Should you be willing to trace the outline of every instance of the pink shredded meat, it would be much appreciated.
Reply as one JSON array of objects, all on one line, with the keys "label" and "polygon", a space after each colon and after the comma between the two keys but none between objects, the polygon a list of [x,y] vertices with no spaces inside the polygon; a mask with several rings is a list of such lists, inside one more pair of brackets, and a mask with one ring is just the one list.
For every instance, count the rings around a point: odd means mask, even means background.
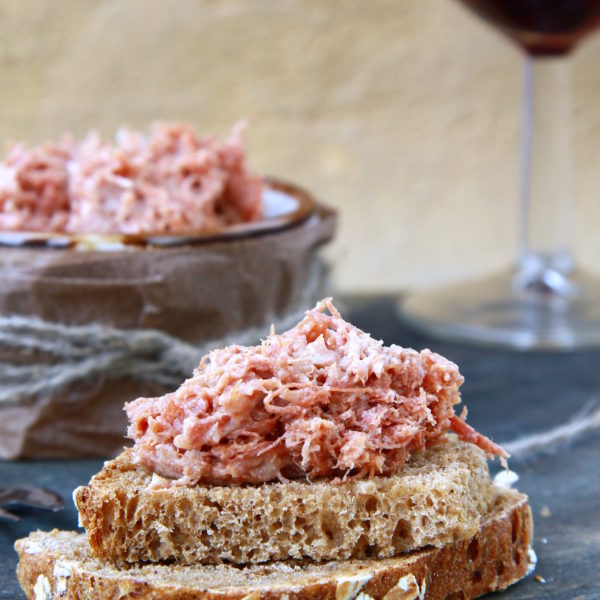
[{"label": "pink shredded meat", "polygon": [[135,460],[179,484],[209,483],[214,484],[258,482],[302,476],[362,476],[397,472],[413,451],[441,442],[445,431],[454,430],[461,439],[477,444],[489,455],[508,456],[502,448],[476,432],[454,413],[454,406],[460,402],[459,386],[464,382],[455,364],[428,350],[419,352],[394,345],[388,347],[342,319],[329,298],[310,310],[299,324],[281,335],[272,334],[257,347],[230,346],[205,355],[192,378],[185,381],[177,391],[158,398],[139,398],[125,406],[130,422],[128,436],[135,440],[134,451]]},{"label": "pink shredded meat", "polygon": [[155,123],[148,137],[128,129],[118,130],[115,143],[109,143],[92,131],[80,144],[67,137],[59,142],[29,149],[22,144],[9,144],[5,161],[0,164],[0,230],[36,231],[82,233],[124,233],[128,234],[197,233],[217,230],[227,225],[255,220],[262,215],[262,180],[249,172],[246,163],[242,134],[243,124],[236,125],[227,139],[199,138],[190,125]]}]

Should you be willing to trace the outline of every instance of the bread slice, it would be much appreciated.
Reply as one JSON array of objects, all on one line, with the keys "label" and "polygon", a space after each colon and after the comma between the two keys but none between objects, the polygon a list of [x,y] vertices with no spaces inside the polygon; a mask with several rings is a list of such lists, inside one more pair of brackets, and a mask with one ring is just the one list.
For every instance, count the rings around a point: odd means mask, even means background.
[{"label": "bread slice", "polygon": [[100,599],[133,597],[137,598],[247,600],[334,598],[341,600],[368,600],[372,599],[399,600],[458,598],[474,598],[489,591],[503,589],[532,571],[531,559],[532,521],[527,497],[511,490],[500,490],[474,537],[455,541],[441,548],[423,549],[389,559],[370,559],[323,563],[291,561],[241,567],[230,565],[198,565],[190,566],[154,564],[120,570],[93,557],[84,535],[73,532],[36,532],[14,544],[20,558],[17,573],[20,583],[28,598],[75,598]]},{"label": "bread slice", "polygon": [[481,516],[486,513],[493,494],[486,458],[479,448],[451,437],[449,442],[414,454],[398,476],[350,480],[333,485],[329,480],[280,482],[257,485],[172,487],[156,490],[148,489],[152,476],[145,468],[132,464],[129,450],[107,465],[85,486],[74,491],[74,498],[93,554],[118,566],[140,562],[172,561],[181,564],[229,562],[239,564],[306,558],[316,561],[373,557],[382,558],[429,545],[440,547],[457,539],[472,536],[478,529]]}]

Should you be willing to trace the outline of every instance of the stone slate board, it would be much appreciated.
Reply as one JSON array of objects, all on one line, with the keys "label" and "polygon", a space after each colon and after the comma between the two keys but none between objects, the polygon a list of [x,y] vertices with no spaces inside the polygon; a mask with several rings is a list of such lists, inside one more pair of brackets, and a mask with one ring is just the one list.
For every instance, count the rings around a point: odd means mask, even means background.
[{"label": "stone slate board", "polygon": [[[469,423],[498,442],[511,441],[525,434],[543,431],[564,423],[581,409],[600,406],[600,352],[591,351],[568,353],[524,353],[478,348],[427,339],[411,332],[396,318],[394,299],[381,298],[349,301],[344,316],[374,336],[387,342],[419,348],[430,347],[458,363],[466,379],[463,389],[463,399],[469,410]],[[543,452],[510,460],[510,467],[521,475],[517,488],[530,495],[535,525],[534,547],[539,560],[536,571],[547,583],[540,583],[531,576],[494,598],[521,600],[532,598],[565,599],[581,599],[600,598],[600,429]],[[67,507],[58,514],[21,511],[22,521],[18,523],[0,522],[0,600],[22,598],[15,576],[16,556],[12,547],[14,540],[36,529],[75,529],[78,517],[71,501],[72,490],[89,479],[103,464],[98,460],[38,461],[0,462],[0,486],[23,483],[50,487],[63,495]]]}]

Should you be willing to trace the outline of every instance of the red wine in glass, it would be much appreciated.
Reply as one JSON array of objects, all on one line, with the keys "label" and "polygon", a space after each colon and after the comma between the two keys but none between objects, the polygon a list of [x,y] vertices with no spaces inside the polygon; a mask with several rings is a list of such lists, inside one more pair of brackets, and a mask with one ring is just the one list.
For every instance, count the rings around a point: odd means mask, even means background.
[{"label": "red wine in glass", "polygon": [[537,55],[553,55],[566,54],[578,43],[580,39],[600,25],[600,0],[461,0],[469,7],[504,32],[530,54]]}]

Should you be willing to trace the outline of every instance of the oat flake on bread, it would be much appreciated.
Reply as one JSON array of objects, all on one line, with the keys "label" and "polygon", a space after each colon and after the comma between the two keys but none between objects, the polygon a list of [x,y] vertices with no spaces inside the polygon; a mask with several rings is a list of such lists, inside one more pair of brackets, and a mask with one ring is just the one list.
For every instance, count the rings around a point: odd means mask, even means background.
[{"label": "oat flake on bread", "polygon": [[130,424],[128,434],[134,441],[134,460],[150,468],[161,477],[157,484],[191,484],[201,482],[215,484],[258,482],[297,477],[331,477],[388,475],[399,471],[412,452],[444,441],[444,433],[454,431],[462,440],[476,444],[490,456],[507,457],[507,452],[465,423],[465,411],[458,417],[453,407],[461,401],[459,389],[464,380],[455,364],[428,349],[419,352],[395,345],[387,346],[341,318],[330,298],[319,302],[295,327],[279,335],[272,332],[259,346],[247,347],[232,345],[205,355],[193,377],[185,381],[176,391],[157,398],[140,398],[125,405]]}]

